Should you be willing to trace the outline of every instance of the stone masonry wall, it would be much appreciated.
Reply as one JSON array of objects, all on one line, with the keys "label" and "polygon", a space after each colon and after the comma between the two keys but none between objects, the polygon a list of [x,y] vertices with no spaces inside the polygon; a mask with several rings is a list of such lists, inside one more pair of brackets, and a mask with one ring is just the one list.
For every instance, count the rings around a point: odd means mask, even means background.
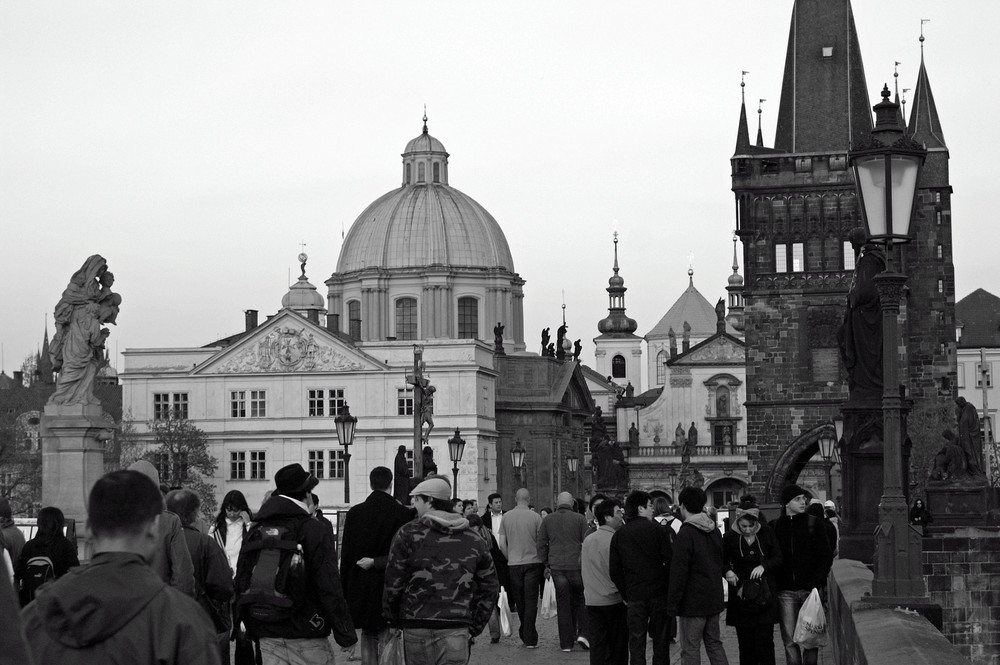
[{"label": "stone masonry wall", "polygon": [[943,633],[974,665],[1000,665],[1000,531],[965,527],[950,533],[936,533],[923,539],[923,568],[930,598],[943,607]]}]

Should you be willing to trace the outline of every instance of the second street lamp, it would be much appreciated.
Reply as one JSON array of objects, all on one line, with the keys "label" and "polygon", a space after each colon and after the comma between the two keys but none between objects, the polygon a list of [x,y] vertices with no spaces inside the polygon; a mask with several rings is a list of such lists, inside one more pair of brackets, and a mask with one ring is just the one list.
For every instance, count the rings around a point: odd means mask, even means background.
[{"label": "second street lamp", "polygon": [[519,482],[521,479],[521,470],[523,466],[526,452],[518,438],[510,453],[512,466],[516,477]]},{"label": "second street lamp", "polygon": [[824,463],[825,471],[827,499],[833,500],[832,475],[831,470],[834,463],[834,455],[836,450],[837,442],[834,433],[827,430],[822,433],[818,439],[819,451]]},{"label": "second street lamp", "polygon": [[350,504],[350,479],[349,464],[351,456],[349,452],[349,449],[353,442],[357,422],[357,418],[350,414],[350,409],[346,401],[334,421],[338,439],[344,449],[345,504]]},{"label": "second street lamp", "polygon": [[448,442],[450,458],[453,463],[453,476],[454,480],[453,489],[453,499],[457,499],[458,495],[457,491],[458,465],[462,458],[466,444],[465,440],[460,437],[460,430],[456,428],[454,436]]}]

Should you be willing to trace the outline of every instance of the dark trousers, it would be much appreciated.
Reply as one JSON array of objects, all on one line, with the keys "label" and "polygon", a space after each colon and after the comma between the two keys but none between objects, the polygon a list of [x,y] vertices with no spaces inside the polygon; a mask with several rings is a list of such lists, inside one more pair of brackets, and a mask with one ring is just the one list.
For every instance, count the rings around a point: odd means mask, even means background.
[{"label": "dark trousers", "polygon": [[646,644],[647,634],[652,638],[653,646],[652,665],[669,665],[669,619],[666,609],[666,597],[661,596],[643,600],[630,600],[627,607],[627,621],[629,636],[630,665],[646,665]]},{"label": "dark trousers", "polygon": [[759,625],[735,626],[738,641],[739,657],[740,665],[775,665],[774,642],[774,624],[768,624]]},{"label": "dark trousers", "polygon": [[588,619],[584,597],[584,588],[581,570],[551,570],[551,575],[556,593],[557,615],[560,649],[572,648],[577,637],[583,637],[589,640]]},{"label": "dark trousers", "polygon": [[523,643],[528,646],[536,646],[538,642],[538,633],[535,627],[539,602],[539,590],[544,568],[542,563],[509,566],[510,581],[511,585],[510,592],[516,605],[516,609],[520,623],[519,636]]},{"label": "dark trousers", "polygon": [[590,665],[628,665],[628,632],[626,607],[622,602],[614,605],[604,606],[586,606],[589,623],[590,637]]}]

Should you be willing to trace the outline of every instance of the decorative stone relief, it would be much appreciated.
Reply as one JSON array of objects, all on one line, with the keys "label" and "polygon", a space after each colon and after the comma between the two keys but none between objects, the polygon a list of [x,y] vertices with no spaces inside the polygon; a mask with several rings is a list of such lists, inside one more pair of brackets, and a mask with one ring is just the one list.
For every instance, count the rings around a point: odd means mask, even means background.
[{"label": "decorative stone relief", "polygon": [[238,354],[213,369],[213,373],[246,373],[307,371],[339,371],[360,370],[366,368],[363,364],[353,360],[332,347],[318,344],[313,334],[302,329],[277,326],[269,332],[254,345],[249,345]]}]

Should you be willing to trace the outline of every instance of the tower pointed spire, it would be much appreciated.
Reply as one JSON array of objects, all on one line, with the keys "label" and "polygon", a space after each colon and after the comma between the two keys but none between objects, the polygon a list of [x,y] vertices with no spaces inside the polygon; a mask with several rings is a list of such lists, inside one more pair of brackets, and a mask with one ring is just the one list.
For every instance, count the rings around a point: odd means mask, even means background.
[{"label": "tower pointed spire", "polygon": [[763,102],[768,101],[762,97],[759,101],[758,110],[758,128],[756,142],[756,147],[763,147],[762,128],[762,106]]},{"label": "tower pointed spire", "polygon": [[619,274],[618,245],[619,240],[617,230],[613,234],[613,251],[614,257],[613,274],[609,280],[609,285],[606,289],[609,295],[609,315],[598,323],[598,328],[601,333],[607,335],[632,335],[637,329],[637,322],[626,316],[624,296],[626,289],[623,278]]},{"label": "tower pointed spire", "polygon": [[748,123],[745,102],[745,76],[750,72],[746,71],[742,71],[741,80],[741,109],[738,127],[736,147],[735,154],[746,154],[751,146],[749,136]]},{"label": "tower pointed spire", "polygon": [[922,19],[920,36],[921,60],[914,92],[907,133],[916,141],[923,144],[928,150],[948,150],[945,142],[924,59],[924,42],[923,25],[928,19]]},{"label": "tower pointed spire", "polygon": [[40,379],[46,384],[53,384],[54,376],[52,361],[50,355],[50,344],[47,329],[47,314],[46,316],[42,346],[38,356],[37,369]]},{"label": "tower pointed spire", "polygon": [[739,267],[737,251],[738,236],[734,233],[733,238],[733,274],[729,276],[726,289],[729,294],[729,310],[726,320],[735,330],[742,332],[745,326],[744,319],[744,303],[743,299],[744,281],[743,277],[739,273]]},{"label": "tower pointed spire", "polygon": [[428,128],[427,123],[428,119],[427,114],[426,104],[424,104],[423,123],[422,134],[428,134]]}]

